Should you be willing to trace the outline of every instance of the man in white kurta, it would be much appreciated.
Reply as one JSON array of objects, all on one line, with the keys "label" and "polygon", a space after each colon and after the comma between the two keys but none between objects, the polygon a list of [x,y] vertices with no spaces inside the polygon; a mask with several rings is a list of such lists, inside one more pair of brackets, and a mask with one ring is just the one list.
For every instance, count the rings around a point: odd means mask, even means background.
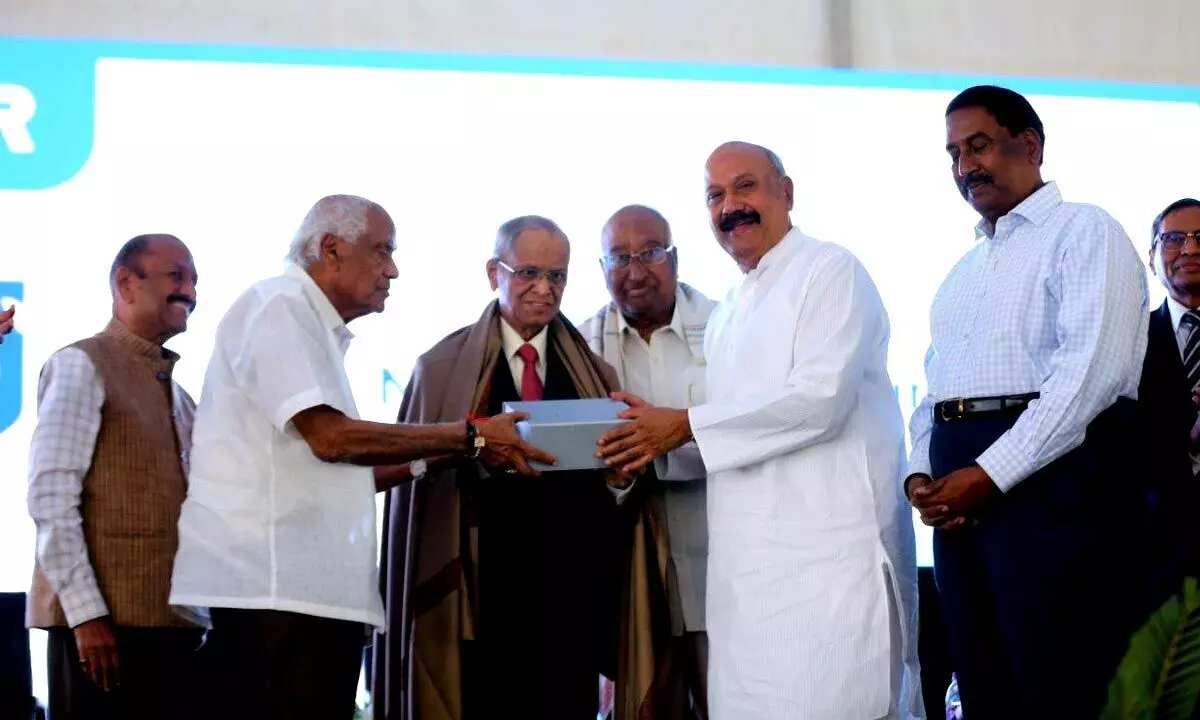
[{"label": "man in white kurta", "polygon": [[776,155],[758,146],[732,142],[717,149],[709,159],[707,196],[715,235],[745,275],[711,316],[705,339],[707,402],[686,410],[655,408],[629,396],[631,422],[601,438],[600,455],[630,470],[694,438],[708,472],[709,546],[707,624],[710,644],[709,703],[712,720],[860,720],[923,717],[917,657],[917,584],[912,520],[899,483],[906,470],[902,420],[886,368],[889,325],[879,294],[862,265],[846,249],[808,237],[791,226],[792,185]]}]

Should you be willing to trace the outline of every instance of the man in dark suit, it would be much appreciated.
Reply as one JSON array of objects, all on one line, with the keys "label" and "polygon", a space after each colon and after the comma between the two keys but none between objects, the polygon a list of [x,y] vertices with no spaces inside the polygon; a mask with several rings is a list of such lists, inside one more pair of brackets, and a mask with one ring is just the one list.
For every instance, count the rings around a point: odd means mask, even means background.
[{"label": "man in dark suit", "polygon": [[1200,445],[1197,441],[1199,426],[1196,396],[1200,381],[1200,200],[1185,197],[1170,204],[1153,220],[1149,262],[1153,273],[1161,282],[1169,295],[1162,305],[1151,313],[1147,348],[1139,390],[1139,403],[1144,414],[1145,452],[1156,546],[1153,554],[1160,570],[1152,586],[1155,604],[1179,591],[1183,576],[1200,574],[1200,557],[1194,515],[1200,495],[1196,476],[1200,466]]}]

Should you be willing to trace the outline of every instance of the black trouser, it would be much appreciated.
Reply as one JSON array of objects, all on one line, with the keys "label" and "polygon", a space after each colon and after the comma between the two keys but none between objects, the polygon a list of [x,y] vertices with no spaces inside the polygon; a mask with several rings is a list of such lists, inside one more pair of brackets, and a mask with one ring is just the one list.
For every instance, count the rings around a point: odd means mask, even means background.
[{"label": "black trouser", "polygon": [[[1145,560],[1136,547],[1143,535],[1145,506],[1138,479],[1130,473],[1132,405],[1121,400],[1091,424],[1084,444],[1019,483],[980,515],[978,526],[934,532],[935,572],[965,716],[971,719],[1096,718],[1105,699],[1107,686],[1145,609],[1145,586],[1138,562]],[[1016,421],[1016,414],[963,419],[934,425],[930,453],[933,475],[938,478],[970,464]]]},{"label": "black trouser", "polygon": [[213,720],[293,720],[297,718],[311,718],[323,720],[351,720],[355,711],[355,700],[367,636],[364,624],[280,611],[212,609],[212,625],[202,653],[208,694],[207,717]]},{"label": "black trouser", "polygon": [[614,677],[616,636],[619,619],[617,560],[620,556],[616,505],[599,472],[554,472],[539,478],[490,478],[478,489],[479,547],[479,619],[475,640],[463,644],[464,720],[488,719],[508,711],[521,717],[554,720],[594,720],[597,714],[600,674]]},{"label": "black trouser", "polygon": [[197,677],[197,652],[203,633],[201,629],[139,628],[116,626],[114,632],[117,641],[120,685],[106,692],[96,685],[80,665],[74,632],[67,627],[49,629],[48,656],[49,713],[52,720],[154,720],[190,718],[195,698],[202,689]]}]

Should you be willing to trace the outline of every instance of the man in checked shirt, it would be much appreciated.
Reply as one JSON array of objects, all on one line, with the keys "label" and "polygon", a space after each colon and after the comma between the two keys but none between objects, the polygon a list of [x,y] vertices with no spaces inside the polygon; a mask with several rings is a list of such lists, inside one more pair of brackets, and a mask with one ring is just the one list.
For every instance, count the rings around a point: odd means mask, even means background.
[{"label": "man in checked shirt", "polygon": [[114,316],[103,331],[56,352],[43,367],[38,389],[38,418],[30,449],[28,507],[37,529],[35,574],[27,608],[28,626],[49,630],[48,671],[51,717],[60,720],[182,718],[190,704],[189,683],[194,682],[193,659],[204,631],[170,610],[168,599],[177,540],[176,523],[186,492],[186,467],[194,403],[170,376],[178,356],[162,344],[184,330],[196,303],[196,271],[188,248],[171,235],[142,235],[128,241],[115,258],[110,274]]},{"label": "man in checked shirt", "polygon": [[1147,340],[1147,277],[1131,241],[1118,223],[1098,206],[1064,202],[1055,183],[1043,181],[1040,170],[1045,138],[1042,123],[1026,99],[1011,90],[983,85],[959,93],[946,110],[947,143],[952,174],[964,199],[983,217],[976,227],[977,244],[955,266],[936,294],[931,311],[931,347],[926,358],[927,396],[911,417],[912,449],[906,492],[934,533],[935,571],[965,718],[1096,718],[1113,674],[1139,618],[1144,585],[1136,567],[1146,504],[1132,460],[1140,455],[1133,424],[1140,373]]}]

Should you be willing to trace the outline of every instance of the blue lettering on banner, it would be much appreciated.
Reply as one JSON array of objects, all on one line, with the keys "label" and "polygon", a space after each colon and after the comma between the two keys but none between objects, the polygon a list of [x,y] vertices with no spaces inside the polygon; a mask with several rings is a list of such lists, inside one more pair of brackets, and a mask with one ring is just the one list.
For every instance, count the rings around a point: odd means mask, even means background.
[{"label": "blue lettering on banner", "polygon": [[85,165],[92,150],[94,130],[94,94],[96,57],[90,49],[66,44],[54,46],[50,53],[45,44],[34,41],[7,40],[0,43],[0,190],[39,190],[51,188],[69,180]]},{"label": "blue lettering on banner", "polygon": [[[20,415],[22,406],[23,374],[23,339],[20,332],[15,329],[0,342],[0,434],[13,425]],[[0,282],[0,307],[6,308],[14,301],[23,301],[23,282]]]},{"label": "blue lettering on banner", "polygon": [[[403,395],[405,387],[398,382],[390,371],[385,368],[382,372],[382,400],[384,405],[388,404],[390,398],[398,401]],[[394,392],[394,396],[389,394],[390,388]]]}]

